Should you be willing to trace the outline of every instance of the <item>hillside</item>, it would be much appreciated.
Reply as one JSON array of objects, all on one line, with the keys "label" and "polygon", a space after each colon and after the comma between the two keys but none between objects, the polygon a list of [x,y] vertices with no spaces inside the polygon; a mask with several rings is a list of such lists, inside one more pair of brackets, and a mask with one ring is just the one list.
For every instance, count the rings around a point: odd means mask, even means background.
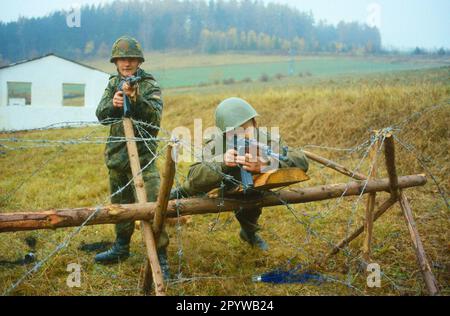
[{"label": "hillside", "polygon": [[[193,127],[194,118],[203,118],[203,128],[212,125],[215,106],[224,98],[235,95],[248,99],[261,115],[260,126],[280,126],[281,135],[291,147],[301,147],[338,161],[346,166],[367,172],[369,163],[365,157],[370,130],[390,127],[401,142],[396,145],[399,175],[428,173],[428,183],[423,187],[407,190],[425,249],[443,294],[450,295],[449,250],[449,210],[442,198],[449,193],[450,105],[450,67],[397,72],[386,75],[377,74],[313,80],[301,85],[283,79],[276,85],[264,84],[245,87],[238,85],[171,91],[166,94],[162,136],[177,126]],[[263,235],[272,249],[266,255],[250,249],[238,239],[238,223],[231,214],[195,216],[177,232],[176,227],[168,227],[171,240],[169,259],[174,280],[169,284],[168,293],[174,295],[425,295],[426,291],[416,260],[404,219],[398,206],[394,207],[375,223],[373,259],[379,264],[384,274],[381,288],[373,289],[366,288],[366,272],[357,270],[362,238],[358,239],[349,246],[346,254],[339,254],[330,261],[325,270],[319,272],[335,280],[319,284],[270,285],[252,282],[251,277],[281,267],[304,266],[323,256],[329,249],[328,241],[336,242],[346,235],[347,228],[362,224],[366,197],[360,201],[354,198],[295,205],[293,212],[303,221],[301,225],[286,207],[265,208],[261,221]],[[98,140],[108,134],[104,126],[0,134],[0,211],[10,211],[103,205],[109,193],[106,169],[103,160],[103,144],[89,143],[79,144],[80,140]],[[93,265],[93,254],[78,250],[80,244],[112,240],[113,226],[87,226],[34,275],[26,279],[10,293],[21,295],[140,295],[138,278],[145,256],[140,234],[134,233],[131,258],[117,266]],[[0,292],[9,289],[32,265],[19,266],[1,263],[22,257],[29,250],[23,240],[31,235],[37,239],[37,258],[44,259],[73,229],[0,234]],[[345,182],[347,178],[312,163],[309,173],[311,179],[300,187]],[[66,265],[73,262],[83,265],[81,288],[66,287]],[[69,144],[25,142],[22,139],[77,140]],[[187,172],[187,164],[181,164],[177,181]],[[380,178],[385,176],[383,159],[379,159]],[[380,193],[377,202],[383,201],[388,194]]]},{"label": "hillside", "polygon": [[[401,71],[433,68],[450,65],[450,59],[445,56],[430,56],[426,57],[402,55],[370,56],[355,56],[335,54],[318,54],[314,55],[302,54],[294,57],[276,54],[271,55],[258,53],[245,53],[199,54],[189,50],[167,52],[145,52],[146,61],[142,64],[142,68],[153,74],[166,93],[186,93],[178,89],[190,87],[192,91],[199,91],[199,88],[208,87],[220,91],[230,85],[232,89],[243,86],[257,87],[262,83],[268,86],[284,85],[288,83],[293,86],[303,85],[323,79],[328,78],[340,80],[345,75],[351,78],[367,76],[373,74],[380,74],[384,75]],[[80,60],[81,62],[109,73],[116,73],[116,67],[106,58]]]},{"label": "hillside", "polygon": [[149,1],[116,1],[95,6],[85,5],[76,11],[69,6],[66,11],[57,11],[43,17],[33,18],[22,18],[17,21],[6,23],[0,22],[0,58],[12,62],[52,52],[60,54],[68,58],[107,57],[115,39],[125,34],[138,38],[144,50],[192,49],[204,53],[214,53],[226,51],[248,51],[281,52],[286,55],[292,50],[303,52],[330,52],[377,53],[381,51],[381,38],[379,29],[355,22],[340,22],[336,26],[322,21],[316,21],[310,12],[302,12],[290,6],[273,3],[265,4],[263,2],[246,0],[225,2],[220,0],[197,0],[183,1],[175,0]]}]

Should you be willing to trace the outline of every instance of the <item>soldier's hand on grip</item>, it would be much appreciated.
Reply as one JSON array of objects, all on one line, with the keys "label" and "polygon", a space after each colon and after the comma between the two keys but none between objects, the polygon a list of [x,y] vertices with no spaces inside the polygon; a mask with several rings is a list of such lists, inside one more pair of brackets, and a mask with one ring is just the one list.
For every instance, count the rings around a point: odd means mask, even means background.
[{"label": "soldier's hand on grip", "polygon": [[124,102],[123,96],[123,92],[121,91],[117,91],[114,96],[113,99],[113,106],[118,108],[122,108],[123,106],[123,100]]},{"label": "soldier's hand on grip", "polygon": [[237,166],[236,159],[238,153],[237,152],[235,149],[230,149],[225,153],[224,158],[224,162],[226,166],[231,167],[235,167]]}]

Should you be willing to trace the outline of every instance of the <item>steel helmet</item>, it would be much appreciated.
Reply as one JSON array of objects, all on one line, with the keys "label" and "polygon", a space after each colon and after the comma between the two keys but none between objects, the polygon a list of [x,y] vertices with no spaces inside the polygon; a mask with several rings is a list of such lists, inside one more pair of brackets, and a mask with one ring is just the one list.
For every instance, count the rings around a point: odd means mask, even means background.
[{"label": "steel helmet", "polygon": [[142,48],[139,42],[134,38],[127,36],[122,36],[115,41],[112,47],[110,62],[114,63],[117,58],[138,58],[141,63],[145,61],[143,54]]},{"label": "steel helmet", "polygon": [[228,128],[231,129],[237,128],[242,125],[249,120],[259,116],[255,109],[246,101],[240,98],[234,97],[226,99],[219,104],[216,109],[215,116],[216,125],[222,132],[226,132]]}]

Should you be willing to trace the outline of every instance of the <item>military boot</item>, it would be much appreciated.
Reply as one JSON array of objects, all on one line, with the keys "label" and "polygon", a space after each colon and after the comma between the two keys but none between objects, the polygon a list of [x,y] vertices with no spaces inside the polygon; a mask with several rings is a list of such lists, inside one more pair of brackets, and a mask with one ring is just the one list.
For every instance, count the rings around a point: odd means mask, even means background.
[{"label": "military boot", "polygon": [[266,242],[255,232],[248,232],[241,228],[240,233],[240,238],[251,245],[253,247],[257,246],[256,247],[263,251],[267,251],[268,250],[268,246]]},{"label": "military boot", "polygon": [[157,252],[162,274],[165,281],[168,281],[170,278],[170,271],[169,266],[166,249],[165,248],[163,249],[159,249]]},{"label": "military boot", "polygon": [[130,252],[129,251],[129,241],[130,240],[118,237],[112,247],[108,250],[100,253],[96,255],[94,259],[97,263],[106,264],[117,263],[122,260],[126,260],[129,256]]}]

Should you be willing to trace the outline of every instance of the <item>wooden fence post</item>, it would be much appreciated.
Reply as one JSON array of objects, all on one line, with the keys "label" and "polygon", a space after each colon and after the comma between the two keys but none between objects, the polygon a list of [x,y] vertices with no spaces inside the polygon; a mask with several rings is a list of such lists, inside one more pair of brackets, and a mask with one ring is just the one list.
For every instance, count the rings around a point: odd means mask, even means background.
[{"label": "wooden fence post", "polygon": [[[371,251],[371,247],[373,231],[373,214],[375,206],[376,192],[368,194],[366,209],[364,227],[365,232],[365,236],[363,244],[363,258],[366,262],[370,262]],[[379,131],[374,131],[373,135],[376,139],[371,149],[369,154],[369,158],[372,164],[368,174],[369,174],[368,179],[369,180],[377,178],[377,160],[378,152],[380,145]]]},{"label": "wooden fence post", "polygon": [[[139,204],[146,203],[147,201],[147,196],[143,179],[136,143],[134,139],[135,137],[133,126],[133,124],[130,118],[124,117],[123,122],[124,130],[127,141],[127,146],[130,164],[134,181],[137,199]],[[165,296],[165,291],[163,278],[157,254],[155,239],[150,222],[142,219],[141,223],[144,240],[146,247],[147,255],[152,271],[155,288],[156,296]]]},{"label": "wooden fence post", "polygon": [[[166,213],[171,189],[173,185],[175,173],[175,162],[172,155],[176,153],[174,151],[174,147],[172,144],[168,144],[166,152],[165,163],[163,170],[161,174],[161,184],[159,190],[153,223],[153,231],[155,238],[155,242],[157,246],[159,237],[164,226],[165,218]],[[143,289],[145,293],[149,293],[151,286],[151,273],[150,275],[151,268],[149,265],[148,260],[144,268],[143,277]]]},{"label": "wooden fence post", "polygon": [[308,151],[303,151],[306,157],[323,165],[340,173],[348,176],[357,180],[366,180],[367,178],[366,176],[358,172],[349,170],[349,169],[344,166],[343,166],[338,163]]},{"label": "wooden fence post", "polygon": [[[364,224],[363,224],[354,231],[346,238],[342,239],[339,243],[335,245],[331,251],[327,254],[325,258],[322,262],[322,264],[326,263],[330,257],[338,253],[341,249],[347,245],[353,240],[357,238],[358,236],[364,232]],[[376,213],[374,214],[373,219],[374,222],[382,215],[393,205],[398,201],[395,199],[390,198],[384,202],[378,209]]]},{"label": "wooden fence post", "polygon": [[417,257],[419,268],[420,268],[425,281],[426,286],[429,294],[433,296],[439,293],[437,282],[433,274],[429,263],[426,256],[421,239],[416,226],[411,207],[407,198],[405,194],[400,190],[400,204],[405,217],[406,222],[409,230],[415,252]]},{"label": "wooden fence post", "polygon": [[425,253],[421,239],[416,226],[411,207],[405,195],[398,187],[398,179],[395,164],[395,148],[393,136],[391,134],[387,134],[385,140],[385,146],[386,164],[389,176],[391,195],[392,198],[398,199],[405,218],[412,241],[413,247],[417,258],[418,264],[424,278],[427,289],[430,295],[436,295],[438,292],[437,282],[433,274]]},{"label": "wooden fence post", "polygon": [[395,148],[392,134],[387,133],[385,136],[384,145],[386,166],[389,178],[390,189],[391,197],[397,199],[398,197],[398,179],[396,170],[395,159]]}]

